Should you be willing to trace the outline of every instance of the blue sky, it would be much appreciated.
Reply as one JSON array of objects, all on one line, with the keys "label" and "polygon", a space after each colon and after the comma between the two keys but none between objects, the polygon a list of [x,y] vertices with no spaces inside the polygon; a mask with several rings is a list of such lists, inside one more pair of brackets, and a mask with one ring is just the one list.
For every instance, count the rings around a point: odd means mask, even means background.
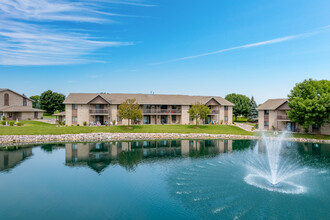
[{"label": "blue sky", "polygon": [[307,78],[320,79],[330,79],[330,1],[326,0],[303,1],[305,0],[276,1],[216,0],[95,0],[32,0],[0,0],[0,88],[9,88],[29,96],[39,94],[48,89],[65,94],[72,92],[148,93],[167,94],[216,95],[224,96],[230,93],[237,93],[255,97],[259,104],[270,98],[286,97],[292,87]]}]

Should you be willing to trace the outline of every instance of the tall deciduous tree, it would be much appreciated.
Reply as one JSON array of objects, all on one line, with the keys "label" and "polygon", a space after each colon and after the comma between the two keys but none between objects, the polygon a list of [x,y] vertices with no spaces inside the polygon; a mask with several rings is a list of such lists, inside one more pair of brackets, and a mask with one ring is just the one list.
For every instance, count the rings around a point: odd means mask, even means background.
[{"label": "tall deciduous tree", "polygon": [[65,95],[54,92],[53,92],[50,90],[43,92],[40,97],[40,108],[44,110],[48,113],[52,114],[56,111],[63,111],[65,110],[65,106],[63,103],[65,99]]},{"label": "tall deciduous tree", "polygon": [[203,119],[207,119],[207,118],[210,113],[210,109],[209,107],[205,105],[200,103],[197,103],[193,105],[192,106],[188,111],[189,114],[191,118],[196,119],[196,125],[198,124],[200,119],[205,120]]},{"label": "tall deciduous tree", "polygon": [[235,116],[235,120],[237,120],[237,117],[241,115],[248,117],[248,116],[250,112],[250,100],[247,96],[239,94],[231,93],[233,94],[229,94],[224,98],[227,100],[231,102],[236,105],[233,108],[233,115]]},{"label": "tall deciduous tree", "polygon": [[248,119],[251,121],[256,121],[258,119],[258,115],[257,104],[255,101],[253,96],[252,95],[250,102],[250,111]]},{"label": "tall deciduous tree", "polygon": [[322,80],[318,81],[310,79],[297,84],[291,91],[288,96],[289,100],[289,107],[292,109],[287,113],[291,121],[299,123],[307,132],[310,125],[317,125],[319,129],[319,134],[322,126],[326,123],[330,122],[330,80]]},{"label": "tall deciduous tree", "polygon": [[118,116],[124,119],[128,119],[128,125],[130,125],[130,120],[141,120],[142,118],[142,110],[141,110],[139,105],[136,101],[135,99],[128,99],[126,100],[118,106]]},{"label": "tall deciduous tree", "polygon": [[30,99],[33,100],[32,107],[35,108],[40,108],[40,96],[38,95],[33,95],[35,96],[31,96]]}]

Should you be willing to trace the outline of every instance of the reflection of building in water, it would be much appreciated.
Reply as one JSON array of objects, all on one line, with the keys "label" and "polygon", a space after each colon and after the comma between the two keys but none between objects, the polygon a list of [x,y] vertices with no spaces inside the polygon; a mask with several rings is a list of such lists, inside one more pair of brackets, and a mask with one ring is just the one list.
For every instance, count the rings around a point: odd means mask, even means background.
[{"label": "reflection of building in water", "polygon": [[26,149],[22,149],[13,151],[0,151],[0,171],[4,171],[9,170],[17,165],[23,161],[27,158],[32,155],[32,148],[24,148]]},{"label": "reflection of building in water", "polygon": [[66,153],[66,165],[71,166],[87,166],[99,173],[103,171],[108,166],[111,164],[118,164],[128,169],[134,169],[141,161],[146,162],[155,159],[166,159],[184,156],[196,157],[209,155],[214,156],[220,153],[232,152],[232,140],[185,140],[181,141],[175,140],[163,140],[161,141],[146,141],[124,142],[91,143],[81,143],[67,144],[65,145]]},{"label": "reflection of building in water", "polygon": [[330,155],[330,146],[329,144],[315,143],[301,143],[300,148],[301,149],[306,153],[316,155],[320,155],[329,157]]}]

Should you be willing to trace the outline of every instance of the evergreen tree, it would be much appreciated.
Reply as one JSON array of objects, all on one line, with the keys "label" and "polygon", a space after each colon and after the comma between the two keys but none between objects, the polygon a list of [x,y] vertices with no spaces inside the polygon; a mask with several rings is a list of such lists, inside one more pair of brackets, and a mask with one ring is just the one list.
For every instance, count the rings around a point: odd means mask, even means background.
[{"label": "evergreen tree", "polygon": [[255,101],[253,96],[252,95],[250,102],[250,109],[249,118],[248,116],[249,121],[256,121],[258,119],[258,115],[257,104]]}]

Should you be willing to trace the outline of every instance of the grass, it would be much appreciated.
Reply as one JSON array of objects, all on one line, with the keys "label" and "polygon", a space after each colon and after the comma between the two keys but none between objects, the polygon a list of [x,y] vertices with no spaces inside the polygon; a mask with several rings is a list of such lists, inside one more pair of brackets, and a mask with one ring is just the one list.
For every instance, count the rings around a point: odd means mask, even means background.
[{"label": "grass", "polygon": [[234,122],[238,122],[241,123],[246,122],[249,120],[247,118],[243,117],[237,117],[237,119],[234,119]]},{"label": "grass", "polygon": [[43,114],[43,118],[46,119],[56,119],[56,116],[50,115],[52,114],[44,113]]},{"label": "grass", "polygon": [[60,134],[67,134],[90,133],[96,133],[100,132],[109,133],[197,133],[220,134],[249,135],[253,135],[253,132],[249,132],[235,126],[227,125],[199,125],[199,129],[195,129],[195,125],[133,125],[131,129],[127,129],[126,126],[93,127],[85,126],[79,126],[57,127],[55,125],[42,122],[34,121],[22,121],[26,125],[22,127],[12,127],[0,126],[0,135],[37,135]]},{"label": "grass", "polygon": [[[219,134],[247,135],[261,136],[261,133],[255,132],[249,132],[235,126],[229,125],[198,125],[199,129],[195,129],[195,125],[133,125],[131,129],[127,129],[125,125],[121,126],[98,127],[80,126],[57,127],[56,125],[37,121],[27,120],[29,121],[21,121],[24,123],[24,127],[12,126],[0,126],[0,135],[35,135],[68,134],[91,133],[196,133]],[[290,135],[295,138],[317,139],[321,139],[330,140],[330,135],[326,135],[320,136],[319,135],[307,134],[294,133]],[[274,132],[266,132],[266,136],[272,136]]]}]

